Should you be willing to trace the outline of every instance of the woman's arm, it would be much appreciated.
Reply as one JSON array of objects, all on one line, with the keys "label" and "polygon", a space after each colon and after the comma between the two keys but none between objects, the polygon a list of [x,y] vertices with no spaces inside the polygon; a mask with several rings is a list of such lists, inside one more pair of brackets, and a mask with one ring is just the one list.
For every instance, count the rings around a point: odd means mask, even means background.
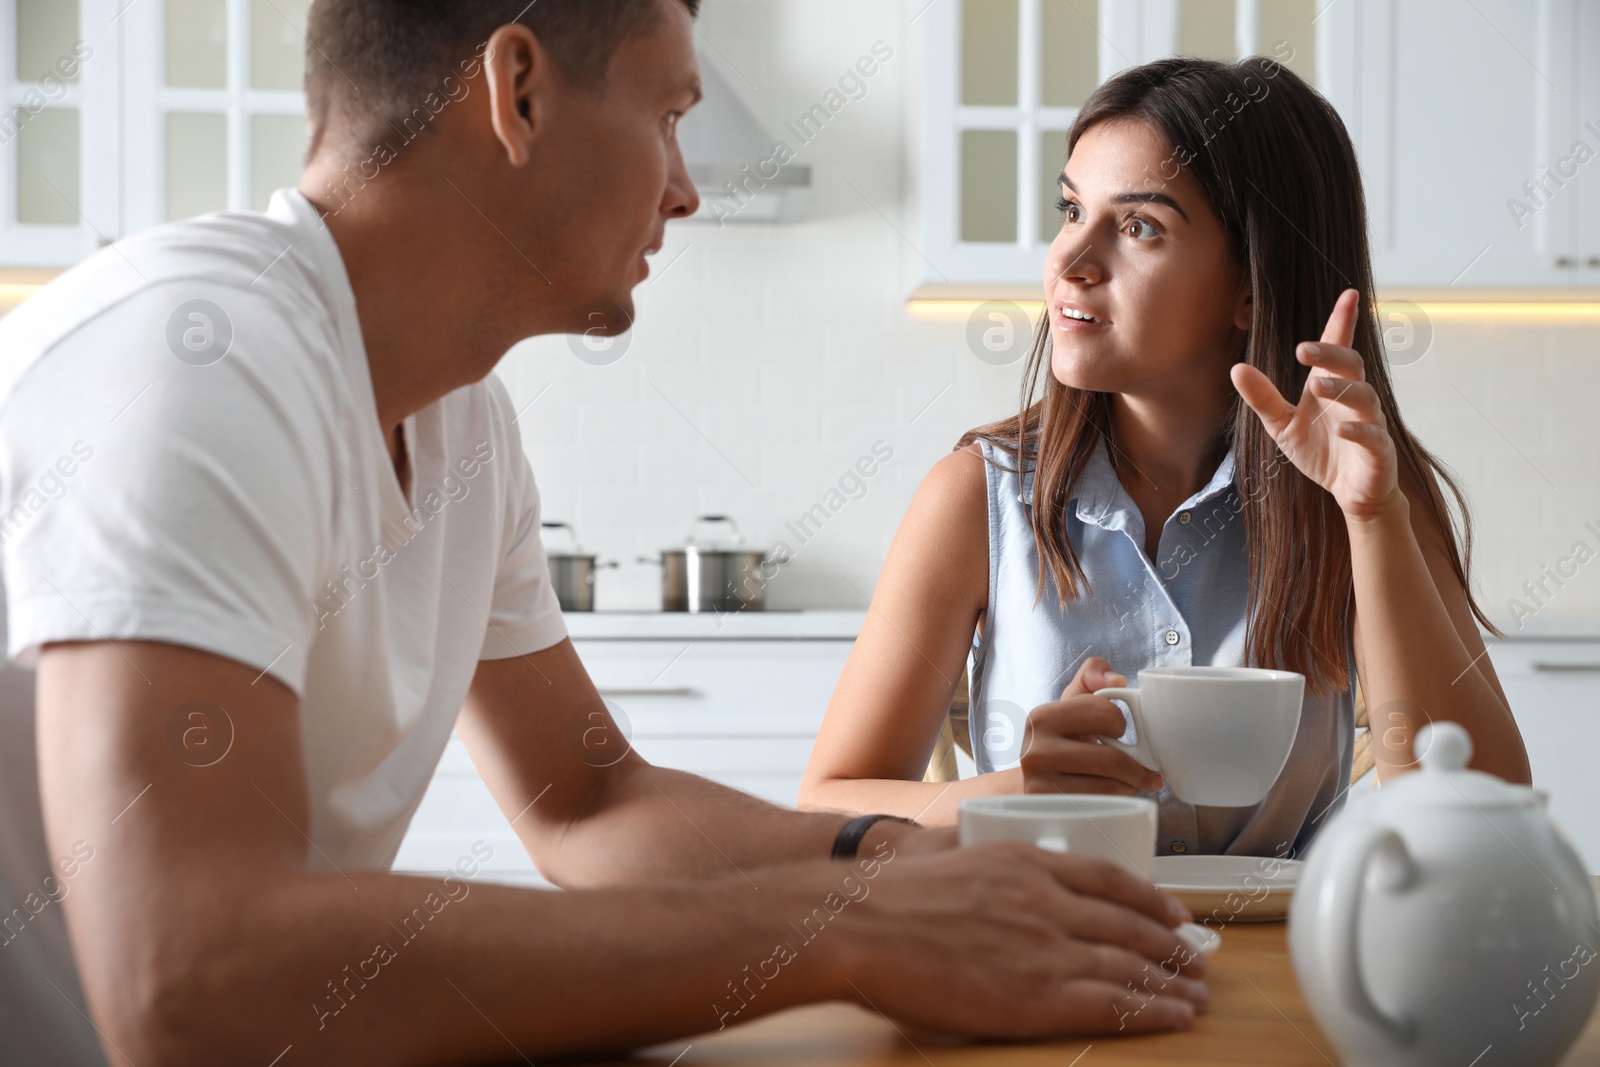
[{"label": "woman's arm", "polygon": [[957,450],[941,460],[924,480],[896,534],[879,579],[867,617],[833,695],[807,768],[799,799],[801,808],[896,814],[933,824],[954,823],[957,801],[963,797],[1023,792],[1021,770],[1000,771],[948,784],[921,781],[955,690],[973,636],[986,608],[988,585],[987,492],[983,458],[975,448]]},{"label": "woman's arm", "polygon": [[984,461],[975,448],[959,450],[942,460],[923,482],[893,542],[864,625],[836,689],[806,771],[800,797],[802,808],[897,814],[929,824],[954,824],[957,802],[964,797],[1040,792],[1134,793],[1159,787],[1160,779],[1123,752],[1095,741],[1094,734],[1120,735],[1126,724],[1112,701],[1090,695],[1098,688],[1127,684],[1102,658],[1085,661],[1061,699],[1032,709],[1020,766],[950,783],[926,783],[921,780],[950,704],[974,632],[982,621],[988,598],[988,517]]},{"label": "woman's arm", "polygon": [[1296,356],[1312,369],[1298,405],[1290,404],[1261,372],[1241,363],[1232,369],[1235,386],[1291,462],[1335,497],[1345,517],[1351,546],[1356,623],[1353,634],[1358,674],[1368,704],[1380,779],[1413,766],[1412,745],[1416,732],[1430,721],[1451,720],[1464,725],[1475,740],[1473,766],[1517,783],[1531,780],[1525,749],[1480,638],[1463,589],[1448,563],[1447,533],[1432,520],[1426,504],[1429,487],[1403,479],[1377,392],[1365,381],[1363,356],[1351,348],[1359,307],[1358,293],[1349,289],[1338,299],[1320,342],[1299,345]]},{"label": "woman's arm", "polygon": [[1380,781],[1415,765],[1412,743],[1418,730],[1432,720],[1447,719],[1465,725],[1474,741],[1473,767],[1521,784],[1531,780],[1525,747],[1491,663],[1464,590],[1451,568],[1446,534],[1431,517],[1425,489],[1408,483],[1391,504],[1359,519],[1347,515],[1357,610],[1353,636],[1358,674],[1366,701]]}]

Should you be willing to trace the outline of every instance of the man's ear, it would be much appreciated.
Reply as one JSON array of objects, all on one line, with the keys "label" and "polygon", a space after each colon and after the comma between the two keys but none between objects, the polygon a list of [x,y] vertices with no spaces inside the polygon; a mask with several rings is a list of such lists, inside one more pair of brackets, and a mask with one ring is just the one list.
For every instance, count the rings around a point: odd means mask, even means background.
[{"label": "man's ear", "polygon": [[551,61],[535,35],[526,27],[517,23],[501,25],[490,37],[484,58],[483,74],[489,91],[490,120],[496,138],[502,145],[512,166],[525,166],[531,157],[531,143],[536,131],[534,94],[551,68]]}]

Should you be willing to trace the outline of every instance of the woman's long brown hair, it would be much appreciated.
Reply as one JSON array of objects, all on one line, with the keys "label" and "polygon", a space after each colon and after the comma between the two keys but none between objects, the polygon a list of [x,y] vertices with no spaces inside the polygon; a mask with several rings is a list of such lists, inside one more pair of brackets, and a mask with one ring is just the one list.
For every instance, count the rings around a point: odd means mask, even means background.
[{"label": "woman's long brown hair", "polygon": [[[1401,483],[1423,488],[1422,514],[1445,532],[1451,567],[1480,623],[1494,631],[1467,584],[1472,530],[1464,495],[1446,467],[1417,441],[1401,419],[1380,342],[1361,177],[1352,144],[1337,112],[1308,83],[1272,60],[1254,56],[1234,64],[1175,56],[1128,70],[1107,81],[1085,102],[1068,136],[1069,154],[1087,129],[1107,121],[1139,121],[1162,135],[1173,152],[1154,181],[1171,180],[1184,167],[1197,179],[1227,231],[1235,259],[1246,267],[1252,288],[1252,324],[1240,359],[1261,370],[1285,396],[1297,402],[1310,371],[1294,358],[1297,342],[1319,339],[1339,292],[1354,287],[1363,298],[1353,346],[1364,358],[1366,379],[1378,393],[1401,468]],[[1351,667],[1346,656],[1353,602],[1350,548],[1340,507],[1330,494],[1287,462],[1254,413],[1236,397],[1224,441],[1234,449],[1246,540],[1249,598],[1245,662],[1303,673],[1317,694],[1348,687]],[[1042,564],[1037,592],[1043,596],[1047,569],[1061,603],[1089,591],[1085,574],[1068,539],[1068,499],[1101,438],[1113,444],[1112,394],[1066,387],[1052,375],[1048,307],[1039,324],[1024,375],[1019,415],[964,434],[961,446],[981,438],[1035,466],[1030,521]],[[1457,528],[1438,483],[1447,486],[1461,518]]]}]

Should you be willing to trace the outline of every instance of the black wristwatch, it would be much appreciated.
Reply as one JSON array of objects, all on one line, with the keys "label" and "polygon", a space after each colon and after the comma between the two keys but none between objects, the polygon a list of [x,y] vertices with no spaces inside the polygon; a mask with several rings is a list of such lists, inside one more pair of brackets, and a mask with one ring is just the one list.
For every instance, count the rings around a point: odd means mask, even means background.
[{"label": "black wristwatch", "polygon": [[908,825],[917,825],[913,820],[886,814],[868,814],[853,818],[843,825],[834,841],[831,854],[832,860],[851,860],[856,858],[860,844],[866,833],[873,825],[882,820],[888,820]]}]

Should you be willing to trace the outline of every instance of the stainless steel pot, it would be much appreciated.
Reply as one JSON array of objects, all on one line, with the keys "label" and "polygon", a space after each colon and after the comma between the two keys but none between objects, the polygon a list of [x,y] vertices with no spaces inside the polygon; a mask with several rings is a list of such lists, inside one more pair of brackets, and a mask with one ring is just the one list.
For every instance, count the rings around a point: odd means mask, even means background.
[{"label": "stainless steel pot", "polygon": [[604,568],[614,568],[619,565],[614,561],[599,563],[597,555],[581,551],[575,531],[569,524],[560,522],[542,522],[544,530],[565,529],[571,541],[571,547],[566,549],[545,548],[552,582],[562,612],[592,612],[594,608],[594,587],[596,570]]},{"label": "stainless steel pot", "polygon": [[[775,573],[767,552],[746,547],[734,519],[723,515],[705,515],[696,519],[685,546],[663,549],[658,560],[642,556],[639,561],[662,566],[662,606],[664,611],[690,613],[760,611],[765,609],[767,585]],[[728,541],[718,541],[699,538],[701,526],[711,524],[728,526],[732,532]]]}]

